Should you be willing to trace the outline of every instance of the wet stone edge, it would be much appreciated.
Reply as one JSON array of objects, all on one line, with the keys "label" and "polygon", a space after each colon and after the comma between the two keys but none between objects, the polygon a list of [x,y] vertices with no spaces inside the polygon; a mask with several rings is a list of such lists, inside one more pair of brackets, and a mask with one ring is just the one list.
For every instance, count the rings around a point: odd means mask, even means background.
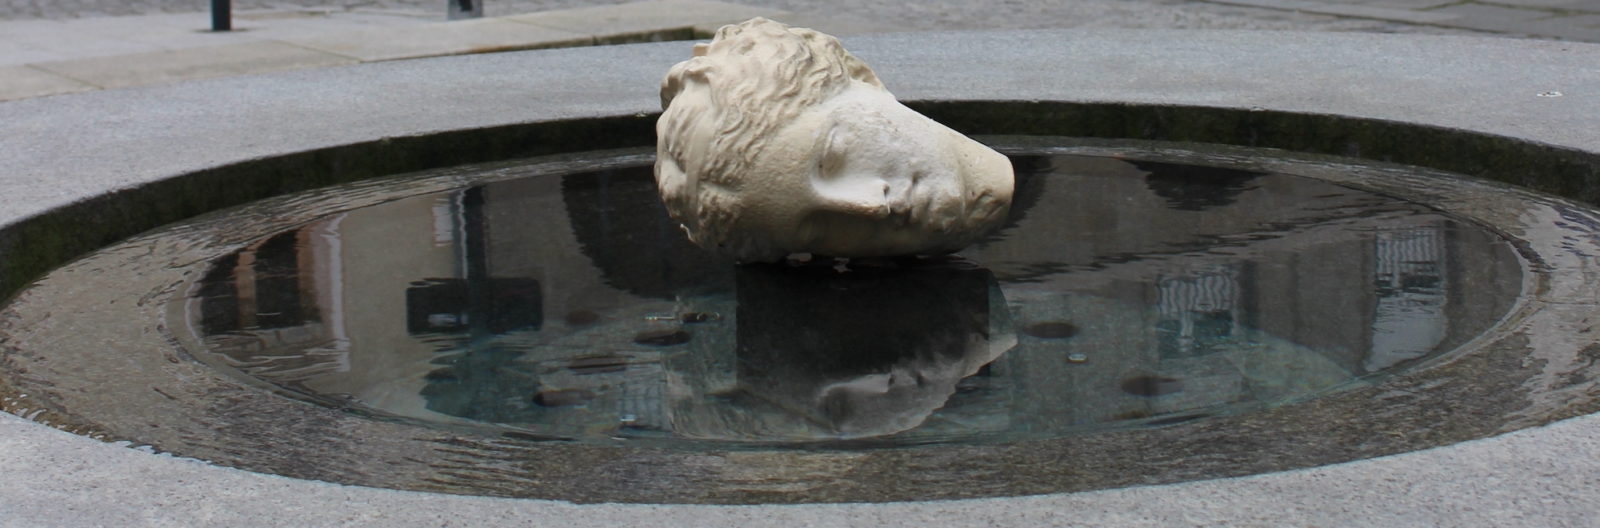
[{"label": "wet stone edge", "polygon": [[[1259,464],[1241,463],[1231,458],[1251,454],[1297,467],[1405,451],[1425,435],[1396,431],[1405,440],[1388,449],[1360,442],[1320,445],[1320,454],[1276,453],[1248,437],[1218,440],[1221,451],[1183,452],[1122,465],[1083,466],[1094,461],[1091,446],[1052,440],[1000,447],[884,450],[869,452],[849,477],[808,494],[777,494],[730,489],[716,491],[687,486],[675,489],[642,490],[634,497],[623,498],[606,493],[595,475],[548,478],[568,472],[543,460],[587,461],[596,474],[610,478],[661,478],[661,482],[685,484],[707,476],[692,465],[663,468],[675,456],[655,450],[630,451],[445,435],[423,435],[427,442],[464,449],[494,451],[500,464],[469,465],[413,489],[506,496],[555,498],[580,502],[610,501],[751,503],[758,502],[840,502],[956,498],[1055,492],[1194,479],[1181,467],[1172,475],[1158,476],[1147,471],[1153,466],[1179,464],[1190,458],[1230,459],[1237,474],[1260,472]],[[108,231],[139,231],[199,213],[274,195],[399,172],[471,162],[446,160],[453,155],[393,157],[393,139],[240,164],[168,180],[41,215],[0,232],[0,245],[9,257],[0,280],[0,293],[14,294],[24,282],[67,259],[133,233],[86,236],[73,216],[92,210],[110,213],[89,215]],[[963,116],[961,112],[982,110],[983,103],[929,104],[928,113],[969,132],[1027,133],[1116,137],[1142,126],[1149,135],[1137,139],[1193,139],[1239,144],[1224,134],[1208,135],[1210,127],[1227,128],[1227,121],[1214,122],[1202,117],[1212,111],[1251,117],[1262,113],[1223,109],[1156,107],[1102,108],[1091,105],[1018,102],[1015,111]],[[1355,152],[1382,156],[1384,151],[1361,147],[1365,142],[1405,136],[1413,148],[1421,143],[1436,148],[1484,148],[1463,158],[1482,157],[1488,168],[1473,175],[1519,183],[1593,203],[1596,155],[1465,133],[1428,129],[1454,139],[1418,142],[1416,125],[1357,122],[1356,133],[1334,136],[1317,147],[1296,146],[1293,137],[1262,142],[1256,134],[1256,145],[1337,154]],[[1539,366],[1526,364],[1526,347],[1510,340],[1493,344],[1491,353],[1453,363],[1468,373],[1503,372],[1504,380],[1486,380],[1473,386],[1509,390],[1522,386],[1518,378]],[[1432,411],[1416,417],[1415,425],[1430,427],[1448,417],[1487,414],[1471,394],[1445,392],[1430,400]],[[1347,393],[1305,404],[1308,410],[1337,416],[1382,393],[1371,392],[1402,380],[1395,379],[1381,387]],[[1183,424],[1154,431],[1152,446],[1205,438],[1226,422],[1213,421],[1200,424]],[[1302,428],[1311,426],[1280,409],[1250,415],[1256,424],[1230,424],[1262,432],[1261,441],[1280,436],[1269,423]],[[556,144],[601,148],[557,124],[520,125],[544,131],[521,130],[516,136],[542,135],[563,137],[530,150],[557,150]],[[648,138],[650,118],[613,118],[613,125],[632,130],[622,134],[596,125],[596,135],[637,140],[642,132]],[[963,474],[1006,475],[1013,485],[1001,486],[980,480],[962,489],[949,489],[947,479]],[[1397,152],[1382,160],[1445,168],[1406,159],[1449,159],[1444,165],[1468,163],[1443,152],[1430,154]],[[473,475],[481,471],[542,475],[539,479],[487,484]],[[1496,432],[1468,419],[1457,430],[1437,431],[1440,435],[1478,437]],[[220,180],[229,180],[226,195],[212,198],[206,192]],[[1062,484],[1092,474],[1104,476],[1093,486]],[[1164,136],[1150,132],[1151,120],[1173,126]],[[1344,117],[1285,115],[1316,121],[1354,121]],[[403,141],[440,141],[433,146],[446,151],[450,141],[431,136]],[[1106,435],[1106,442],[1129,442],[1131,432]],[[1044,119],[1041,115],[1063,120],[1053,127],[1027,121]],[[278,473],[327,480],[327,473],[301,475],[291,470]],[[1072,112],[1105,112],[1079,122]],[[354,484],[386,485],[358,474]],[[1576,181],[1564,185],[1559,177],[1543,173],[1544,168]],[[495,130],[464,131],[458,140]],[[1593,412],[1593,406],[1567,410],[1567,414]],[[639,141],[618,140],[610,146],[638,145]],[[1096,129],[1097,119],[1109,120],[1115,124]],[[9,256],[31,256],[19,265]],[[508,151],[525,152],[530,148],[506,146]],[[364,166],[362,159],[387,161]],[[1024,111],[1033,112],[1023,117],[1006,115]],[[239,186],[234,177],[255,184]],[[1182,122],[1197,119],[1196,129]],[[1127,119],[1128,112],[1147,120]],[[727,454],[710,454],[715,458],[729,459]],[[7,351],[6,367],[14,366]]]}]

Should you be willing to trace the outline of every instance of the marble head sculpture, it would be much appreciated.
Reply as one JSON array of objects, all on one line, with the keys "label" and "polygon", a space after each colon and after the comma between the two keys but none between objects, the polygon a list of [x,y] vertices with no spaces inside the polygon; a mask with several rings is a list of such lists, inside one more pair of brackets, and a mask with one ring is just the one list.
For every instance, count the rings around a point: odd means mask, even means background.
[{"label": "marble head sculpture", "polygon": [[692,58],[671,68],[660,88],[664,113],[657,124],[658,148],[655,176],[665,208],[697,245],[744,262],[776,261],[796,252],[838,257],[875,257],[949,253],[967,246],[1004,220],[1012,197],[1013,175],[1008,158],[902,105],[884,88],[870,67],[846,51],[835,37],[758,18],[720,28],[711,44],[695,44]]}]

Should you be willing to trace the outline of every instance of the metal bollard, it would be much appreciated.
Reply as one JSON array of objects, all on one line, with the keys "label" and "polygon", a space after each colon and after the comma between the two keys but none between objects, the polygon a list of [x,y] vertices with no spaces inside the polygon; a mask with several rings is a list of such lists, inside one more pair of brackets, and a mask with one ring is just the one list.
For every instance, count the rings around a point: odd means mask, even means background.
[{"label": "metal bollard", "polygon": [[450,20],[473,18],[479,18],[483,16],[481,0],[447,0],[447,18]]},{"label": "metal bollard", "polygon": [[212,20],[212,31],[231,31],[231,0],[211,0]]}]

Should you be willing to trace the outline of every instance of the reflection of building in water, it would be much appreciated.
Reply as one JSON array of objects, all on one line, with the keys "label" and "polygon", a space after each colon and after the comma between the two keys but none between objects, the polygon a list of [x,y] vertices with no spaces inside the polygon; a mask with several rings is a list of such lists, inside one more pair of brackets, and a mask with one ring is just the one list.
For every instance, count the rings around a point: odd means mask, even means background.
[{"label": "reflection of building in water", "polygon": [[[1227,183],[1229,188],[1207,192],[1201,184],[1147,176],[1141,167],[1107,159],[1057,160],[1058,174],[1030,178],[1030,188],[1045,195],[1005,237],[964,252],[997,271],[1016,310],[1019,327],[1069,321],[1080,330],[1072,338],[1029,337],[992,368],[1016,376],[1008,385],[1030,415],[1068,424],[1160,415],[1240,402],[1267,401],[1325,388],[1406,360],[1461,345],[1504,313],[1519,291],[1521,274],[1508,248],[1492,235],[1457,224],[1420,208],[1340,187],[1280,176],[1235,178],[1210,173],[1207,178]],[[1076,387],[1065,391],[1039,390],[1051,386]]]},{"label": "reflection of building in water", "polygon": [[341,274],[337,266],[327,266],[339,249],[338,227],[339,217],[257,242],[214,263],[197,294],[201,298],[199,321],[209,347],[229,360],[231,366],[263,377],[297,381],[349,370],[348,341],[344,326]]},{"label": "reflection of building in water", "polygon": [[425,384],[426,366],[434,356],[435,345],[409,336],[406,294],[413,281],[423,278],[457,276],[460,260],[454,244],[435,245],[435,212],[450,217],[450,207],[437,208],[438,198],[427,196],[391,202],[382,207],[353,210],[277,236],[217,261],[198,287],[195,319],[216,359],[254,376],[298,390],[355,400],[398,414],[430,415],[417,395]]},{"label": "reflection of building in water", "polygon": [[[591,413],[610,405],[612,423],[625,422],[641,428],[658,427],[664,418],[659,399],[666,382],[661,355],[631,341],[634,336],[600,336],[591,331],[625,308],[649,303],[605,283],[607,278],[582,257],[572,218],[599,225],[637,223],[642,209],[636,197],[610,201],[590,194],[576,199],[592,209],[568,212],[560,178],[532,178],[473,190],[409,198],[357,210],[269,239],[215,262],[195,292],[198,328],[217,359],[254,376],[298,390],[347,400],[394,414],[437,420],[461,417],[489,421],[547,421],[578,408]],[[645,255],[649,248],[621,239],[622,257]],[[663,307],[658,304],[636,314],[641,320]],[[558,284],[555,295],[546,295],[548,282]]]},{"label": "reflection of building in water", "polygon": [[1363,364],[1367,371],[1382,370],[1403,361],[1423,356],[1434,350],[1445,337],[1448,325],[1445,293],[1449,288],[1444,270],[1450,263],[1444,259],[1443,230],[1436,225],[1411,229],[1378,231],[1375,235],[1375,283],[1378,299],[1373,320],[1372,350]]},{"label": "reflection of building in water", "polygon": [[1157,311],[1161,318],[1156,324],[1160,354],[1164,358],[1209,354],[1220,344],[1237,335],[1239,286],[1233,266],[1185,274],[1159,276],[1156,282],[1158,291]]},{"label": "reflection of building in water", "polygon": [[[218,262],[200,288],[200,326],[227,361],[260,377],[396,414],[434,420],[475,419],[561,435],[690,435],[703,438],[750,438],[753,428],[792,435],[794,416],[827,417],[828,406],[806,408],[802,374],[863,394],[905,361],[889,356],[853,377],[836,367],[765,360],[794,376],[763,379],[748,368],[758,353],[740,353],[739,316],[753,307],[738,304],[734,269],[688,246],[656,201],[648,166],[593,174],[503,181],[466,193],[415,197],[355,211],[262,242]],[[907,437],[935,439],[985,432],[1045,430],[1303,394],[1433,351],[1457,346],[1504,312],[1520,287],[1519,271],[1507,248],[1491,236],[1380,197],[1280,176],[1205,173],[1225,190],[1167,176],[1152,179],[1136,166],[1116,160],[1065,158],[1029,164],[1055,173],[1023,174],[1012,228],[963,254],[995,272],[1019,337],[1018,348],[955,384],[946,402]],[[781,318],[754,323],[776,343],[792,333],[829,330],[782,324]],[[770,315],[801,309],[770,298]],[[886,333],[916,333],[888,323]],[[949,365],[926,360],[927,373]]]}]

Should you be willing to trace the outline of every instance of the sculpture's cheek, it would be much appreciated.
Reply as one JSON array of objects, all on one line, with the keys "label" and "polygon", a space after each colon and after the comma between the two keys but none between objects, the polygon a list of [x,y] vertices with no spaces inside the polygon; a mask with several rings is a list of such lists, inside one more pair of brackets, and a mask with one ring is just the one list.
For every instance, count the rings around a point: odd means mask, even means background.
[{"label": "sculpture's cheek", "polygon": [[850,255],[856,252],[854,247],[871,244],[877,237],[877,224],[860,214],[824,209],[816,209],[805,214],[794,230],[796,244],[800,247],[811,248],[810,252],[826,255]]},{"label": "sculpture's cheek", "polygon": [[945,162],[937,140],[936,124],[909,111],[893,112],[896,107],[869,109],[849,108],[855,120],[835,113],[837,125],[827,136],[812,183],[819,208],[842,213],[857,214],[888,222],[893,227],[915,226],[924,222],[928,215],[961,199],[958,166]]},{"label": "sculpture's cheek", "polygon": [[962,184],[956,191],[961,197],[958,201],[963,205],[962,218],[963,229],[985,229],[1001,222],[1008,213],[1014,190],[1014,171],[1010,159],[980,143],[950,130],[946,151],[952,154],[947,158],[960,174],[954,179]]}]

